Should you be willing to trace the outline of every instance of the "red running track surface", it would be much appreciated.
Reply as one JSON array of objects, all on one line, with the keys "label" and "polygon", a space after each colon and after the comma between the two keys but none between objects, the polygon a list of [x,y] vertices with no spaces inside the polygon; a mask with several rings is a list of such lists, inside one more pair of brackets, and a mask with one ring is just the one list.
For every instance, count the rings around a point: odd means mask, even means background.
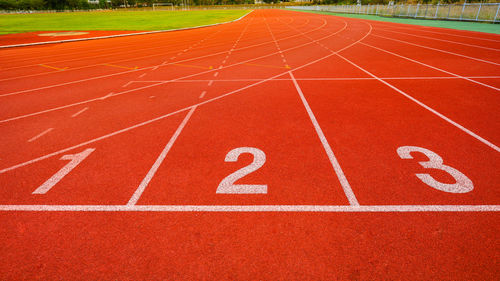
[{"label": "red running track surface", "polygon": [[195,30],[0,50],[0,246],[1,250],[0,279],[219,279],[424,280],[499,280],[500,142],[500,72],[500,35],[404,25],[280,10],[258,10],[233,23]]},{"label": "red running track surface", "polygon": [[92,31],[41,31],[35,32],[19,33],[0,35],[0,47],[5,46],[15,45],[22,44],[28,44],[44,42],[49,42],[65,40],[70,40],[92,38],[97,37],[114,35],[127,34],[139,33],[142,31],[104,31],[94,30]]}]

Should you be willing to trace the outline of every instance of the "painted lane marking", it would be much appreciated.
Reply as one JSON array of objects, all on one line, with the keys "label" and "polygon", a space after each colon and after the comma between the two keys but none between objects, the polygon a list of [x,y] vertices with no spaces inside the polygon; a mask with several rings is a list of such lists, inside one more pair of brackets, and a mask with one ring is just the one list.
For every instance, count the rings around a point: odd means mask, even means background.
[{"label": "painted lane marking", "polygon": [[[24,90],[4,94],[0,94],[0,97],[14,95],[46,89],[74,84],[88,81],[100,79],[129,73],[134,72],[139,70],[130,70],[122,72],[87,78],[79,80],[52,85]],[[215,56],[221,54],[228,52],[226,50],[221,52],[212,54],[184,60],[179,62],[191,61],[203,58]],[[247,62],[274,55],[276,53],[270,53],[272,54],[265,55],[245,61],[233,64],[226,67],[227,68],[243,64]],[[345,24],[343,28],[318,40],[323,40],[327,38],[331,37],[347,28],[347,22],[343,21]],[[287,51],[303,47],[312,43],[306,43],[300,45],[289,48]],[[256,46],[269,44],[271,42],[265,42],[267,43],[258,44],[251,46],[240,48],[240,50],[250,48],[256,47]],[[149,68],[156,70],[160,65],[142,68],[141,71]],[[200,73],[188,76],[186,77],[207,73],[205,72]],[[290,38],[300,36],[296,35],[288,37]],[[318,29],[315,29],[314,30],[308,31],[308,33],[313,31]],[[321,26],[317,28],[323,28]],[[283,38],[279,40],[284,40]],[[181,77],[177,79],[182,79]]]},{"label": "painted lane marking", "polygon": [[215,72],[213,76],[216,77],[218,76],[219,72]]},{"label": "painted lane marking", "polygon": [[[214,53],[194,58],[182,60],[181,62],[186,61],[190,61],[207,57],[212,57],[221,54],[227,53],[227,51],[221,51],[223,52]],[[269,42],[265,42],[244,47],[237,49],[238,51],[253,48],[264,45],[271,44],[270,40]],[[111,74],[109,75],[94,77],[85,79],[91,80],[98,79],[110,76],[118,75],[131,72],[129,70],[124,72]],[[8,95],[39,90],[40,88],[31,89],[5,94]],[[34,75],[30,75],[19,77],[3,79],[0,79],[0,81],[15,79],[39,75],[45,75],[43,74],[38,74]],[[282,41],[292,38],[300,36],[301,35],[293,35],[277,40]],[[101,65],[100,63],[95,65],[87,66],[86,67],[74,68],[69,69],[69,71],[79,69],[96,66]],[[305,33],[310,33],[323,28],[324,25],[308,31]],[[58,84],[47,87],[56,87],[67,84],[65,83],[61,84]],[[159,56],[160,55],[149,55],[141,57],[140,58]],[[133,60],[138,58],[122,60],[115,62],[121,62]],[[69,83],[78,83],[83,80],[71,82]],[[152,68],[153,66],[142,68],[145,69]],[[45,86],[41,88],[46,88]]]},{"label": "painted lane marking", "polygon": [[252,163],[232,173],[223,179],[217,187],[216,194],[267,194],[268,186],[265,184],[235,184],[235,182],[249,174],[256,171],[264,165],[266,161],[266,155],[262,150],[252,147],[238,147],[228,152],[225,158],[225,162],[237,162],[240,155],[244,153],[251,154],[253,155],[253,159]]},{"label": "painted lane marking", "polygon": [[180,134],[193,113],[196,110],[197,106],[193,106],[190,110],[168,142],[163,150],[151,168],[134,193],[130,199],[127,204],[128,206],[135,205],[151,180],[166,157],[169,151]]},{"label": "painted lane marking", "polygon": [[207,67],[195,65],[186,64],[172,63],[170,64],[172,65],[184,67],[196,68],[203,69],[212,69],[213,67],[211,66]]},{"label": "painted lane marking", "polygon": [[[70,147],[65,148],[21,163],[0,170],[0,174],[28,165],[47,159],[51,157],[71,150],[80,147],[129,131],[152,123],[163,119],[181,112],[187,111],[193,107],[207,104],[234,94],[272,80],[288,72],[283,72],[271,77],[258,81],[254,83],[207,100],[166,114],[143,122],[101,136]],[[298,70],[328,58],[339,52],[349,48],[355,45],[365,38],[371,33],[371,28],[364,36],[357,41],[350,44],[335,52],[297,67],[293,70]],[[332,34],[339,33],[337,32]]]},{"label": "painted lane marking", "polygon": [[96,99],[98,100],[104,100],[114,95],[114,93],[112,92],[102,97],[98,98]]},{"label": "painted lane marking", "polygon": [[416,37],[428,39],[445,42],[449,43],[462,45],[472,47],[478,48],[495,51],[500,51],[500,49],[493,48],[481,46],[470,44],[459,42],[442,39],[431,37],[419,35],[415,35],[415,34],[401,32],[384,29],[383,31],[389,32],[402,34]]},{"label": "painted lane marking", "polygon": [[55,69],[53,70],[63,71],[67,69],[68,69],[68,67],[62,68],[55,67],[43,64],[40,64],[38,65],[46,68]]},{"label": "painted lane marking", "polygon": [[[414,98],[391,84],[385,81],[351,61],[344,57],[339,54],[342,50],[335,52],[329,48],[325,48],[349,63],[367,74],[382,83],[396,91],[404,96],[414,102],[456,127],[490,147],[500,153],[500,148],[492,143],[483,138],[459,124]],[[361,42],[362,39],[357,42],[360,44],[370,46],[377,49],[390,53],[427,66],[426,64],[410,59],[376,47],[374,47],[365,43]],[[441,71],[461,78],[465,78],[464,77],[442,70]],[[372,25],[368,23],[370,27],[370,34],[373,29]],[[473,80],[467,79],[476,83],[483,84]],[[485,85],[491,88],[495,88],[494,87],[484,84]],[[306,35],[304,35],[311,40],[313,39]],[[430,66],[429,67],[433,68],[441,70],[437,68]]]},{"label": "painted lane marking", "polygon": [[406,44],[428,49],[445,53],[470,59],[490,64],[496,65],[500,65],[499,63],[497,63],[490,61],[469,56],[448,51],[443,50],[422,45],[405,41],[401,40],[373,34],[373,36],[383,38],[389,40],[400,42]]},{"label": "painted lane marking", "polygon": [[140,75],[139,78],[145,77],[144,76],[148,73],[144,73]]},{"label": "painted lane marking", "polygon": [[150,99],[155,98],[155,96],[151,96],[149,97]]},{"label": "painted lane marking", "polygon": [[312,123],[323,146],[333,168],[341,184],[345,194],[351,206],[360,206],[345,175],[326,138],[322,130],[303,93],[294,76],[290,70],[289,74],[305,108]]},{"label": "painted lane marking", "polygon": [[92,212],[119,212],[123,211],[146,212],[343,212],[377,213],[396,212],[500,212],[500,205],[366,205],[360,206],[338,205],[0,205],[0,211],[56,211],[79,212],[83,211]]},{"label": "painted lane marking", "polygon": [[427,67],[433,69],[434,69],[447,74],[458,77],[471,82],[499,91],[500,91],[500,89],[490,85],[470,79],[460,75],[447,71],[437,67],[435,67],[419,61],[403,56],[387,50],[362,42],[360,42],[360,44],[379,50],[393,55],[413,62]]},{"label": "painted lane marking", "polygon": [[213,80],[210,80],[207,85],[207,86],[211,86],[213,84]]},{"label": "painted lane marking", "polygon": [[132,67],[121,66],[119,65],[109,64],[105,63],[107,64],[101,64],[105,66],[106,66],[119,68],[131,70],[136,70],[140,68],[138,67],[137,66],[132,68]]},{"label": "painted lane marking", "polygon": [[124,88],[131,84],[133,82],[131,81],[128,82],[122,86]]},{"label": "painted lane marking", "polygon": [[205,96],[206,92],[207,91],[203,91],[200,95],[199,98],[201,99]]},{"label": "painted lane marking", "polygon": [[94,148],[90,148],[76,154],[65,155],[60,158],[60,160],[71,160],[66,165],[50,178],[35,190],[32,194],[45,194],[61,180],[77,166],[95,150]]},{"label": "painted lane marking", "polygon": [[266,65],[259,64],[245,63],[245,65],[253,66],[262,67],[272,68],[287,69],[287,67],[283,66]]},{"label": "painted lane marking", "polygon": [[89,109],[89,107],[86,107],[81,110],[72,115],[71,114],[71,118],[77,117],[79,115]]},{"label": "painted lane marking", "polygon": [[28,140],[27,142],[32,142],[37,139],[48,133],[54,129],[52,128],[50,128],[37,135]]},{"label": "painted lane marking", "polygon": [[[464,78],[452,76],[423,76],[421,77],[380,77],[380,79],[387,80],[447,80],[462,79]],[[296,78],[297,81],[340,81],[373,80],[378,80],[372,77],[348,77],[330,78],[326,77],[324,78]],[[208,82],[210,79],[187,79],[183,80],[174,81],[166,80],[142,80],[130,81],[136,83],[165,83],[170,81],[172,83],[189,83]],[[221,82],[240,82],[255,81],[259,81],[262,79],[254,78],[241,79],[221,79],[216,81]],[[499,79],[500,76],[468,76],[465,78],[476,79]],[[287,78],[277,78],[272,81],[290,81],[293,79]]]},{"label": "painted lane marking", "polygon": [[494,144],[481,137],[468,129],[459,124],[442,114],[409,95],[386,81],[383,80],[351,61],[337,53],[337,57],[338,56],[346,61],[374,78],[380,82],[391,88],[402,95],[429,111],[447,122],[473,137],[498,152],[500,152],[500,148]]}]

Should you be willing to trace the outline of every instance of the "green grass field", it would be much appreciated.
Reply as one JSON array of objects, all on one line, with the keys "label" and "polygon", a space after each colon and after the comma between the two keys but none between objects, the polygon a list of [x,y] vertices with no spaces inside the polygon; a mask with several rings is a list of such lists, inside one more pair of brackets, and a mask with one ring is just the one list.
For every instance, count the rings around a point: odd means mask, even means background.
[{"label": "green grass field", "polygon": [[500,34],[500,24],[484,23],[476,22],[454,21],[434,20],[405,18],[387,17],[372,15],[353,14],[337,13],[318,11],[312,11],[300,10],[292,9],[296,11],[324,14],[334,15],[344,17],[356,18],[372,20],[392,22],[408,24],[426,26],[438,27],[472,31],[476,31],[490,33]]},{"label": "green grass field", "polygon": [[0,15],[0,34],[18,33],[40,31],[64,31],[68,30],[72,31],[85,30],[164,30],[205,25],[230,21],[238,18],[249,12],[249,10],[238,10],[205,10],[183,11],[107,11],[85,12],[50,13],[28,14],[8,14]]}]

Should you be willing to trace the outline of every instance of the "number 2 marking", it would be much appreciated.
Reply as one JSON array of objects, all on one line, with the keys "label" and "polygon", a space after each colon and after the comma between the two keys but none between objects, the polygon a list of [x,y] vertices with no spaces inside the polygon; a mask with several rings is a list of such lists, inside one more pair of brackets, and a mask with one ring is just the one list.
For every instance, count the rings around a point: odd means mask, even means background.
[{"label": "number 2 marking", "polygon": [[415,174],[418,178],[426,184],[438,190],[451,193],[466,193],[472,191],[474,187],[472,181],[462,173],[454,168],[443,164],[443,159],[435,153],[425,148],[413,146],[402,146],[396,150],[401,159],[413,159],[409,152],[419,152],[425,155],[430,161],[423,161],[418,163],[425,168],[443,170],[452,176],[456,181],[456,183],[452,184],[441,183],[428,174]]},{"label": "number 2 marking", "polygon": [[245,153],[251,153],[254,157],[253,161],[251,164],[240,169],[231,174],[222,180],[217,189],[216,194],[267,194],[267,185],[260,185],[238,184],[234,184],[234,182],[253,172],[257,170],[265,164],[266,158],[265,153],[261,150],[256,148],[248,147],[240,147],[232,150],[226,155],[225,162],[236,162],[238,159],[240,154]]},{"label": "number 2 marking", "polygon": [[72,160],[67,164],[49,179],[35,190],[32,194],[45,194],[54,186],[64,177],[70,172],[81,162],[92,153],[96,149],[92,148],[88,148],[88,149],[76,154],[63,155],[59,160]]}]

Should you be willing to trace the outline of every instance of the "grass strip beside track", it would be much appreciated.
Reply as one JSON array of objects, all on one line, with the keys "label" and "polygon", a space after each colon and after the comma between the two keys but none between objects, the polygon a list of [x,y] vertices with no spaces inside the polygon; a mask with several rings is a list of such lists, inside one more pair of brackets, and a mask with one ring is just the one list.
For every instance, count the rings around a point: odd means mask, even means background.
[{"label": "grass strip beside track", "polygon": [[248,10],[238,10],[234,10],[182,11],[107,11],[85,12],[50,13],[30,14],[16,14],[0,15],[0,34],[18,33],[42,31],[113,30],[165,30],[198,26],[212,24],[234,20],[249,12]]},{"label": "grass strip beside track", "polygon": [[436,20],[420,19],[404,18],[390,17],[371,15],[353,14],[341,13],[337,13],[322,11],[314,11],[295,9],[289,9],[292,10],[302,12],[307,12],[320,14],[333,15],[342,17],[363,19],[380,21],[400,23],[407,24],[425,26],[445,28],[460,30],[483,32],[487,33],[500,34],[500,24],[482,23],[476,22],[454,21]]}]

